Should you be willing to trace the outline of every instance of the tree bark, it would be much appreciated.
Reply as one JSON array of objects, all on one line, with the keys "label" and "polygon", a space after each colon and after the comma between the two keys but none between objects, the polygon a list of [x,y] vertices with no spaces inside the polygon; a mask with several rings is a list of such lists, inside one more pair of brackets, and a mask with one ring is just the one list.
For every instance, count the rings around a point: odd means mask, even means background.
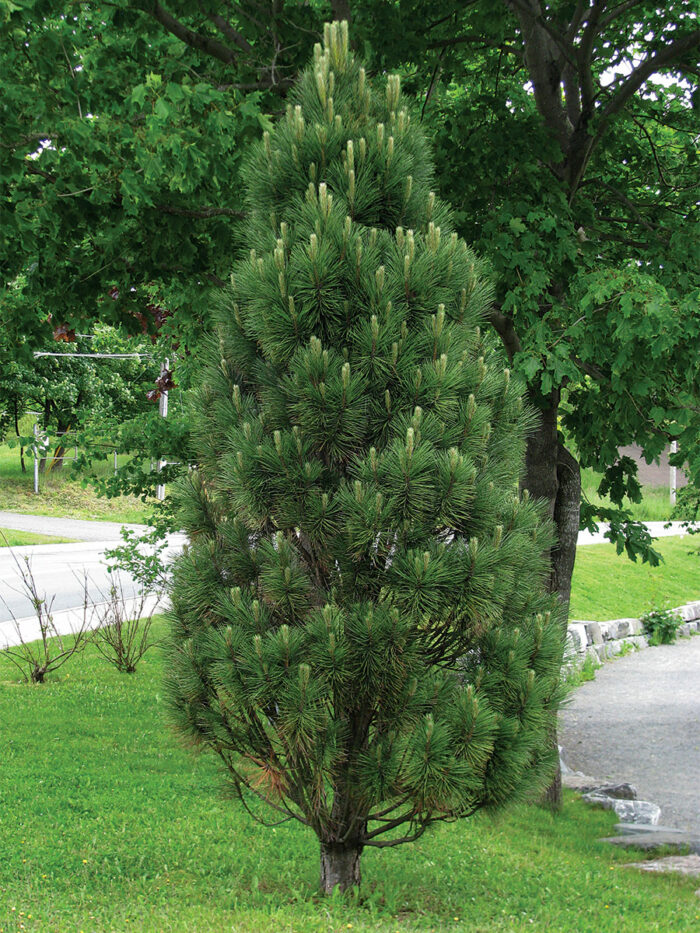
[{"label": "tree bark", "polygon": [[321,842],[320,853],[320,886],[323,893],[330,894],[338,886],[342,892],[355,887],[359,887],[361,878],[360,863],[362,847],[354,843],[340,844]]},{"label": "tree bark", "polygon": [[[18,403],[16,396],[14,402],[14,417],[15,431],[17,436],[20,436],[19,424]],[[21,472],[26,474],[26,466],[24,456],[24,447],[20,445],[20,456]]]},{"label": "tree bark", "polygon": [[546,503],[550,519],[554,520],[555,506],[558,488],[557,467],[559,443],[558,439],[557,424],[559,396],[558,392],[553,392],[545,401],[531,397],[531,403],[539,409],[540,421],[539,427],[528,439],[526,451],[525,473],[522,484],[523,488],[527,490],[532,498],[542,500]]},{"label": "tree bark", "polygon": [[[529,438],[526,454],[526,470],[523,484],[532,497],[545,501],[549,515],[556,527],[557,541],[550,554],[551,573],[548,582],[549,591],[557,594],[565,609],[565,620],[568,613],[579,523],[581,487],[580,468],[578,462],[559,440],[557,426],[559,396],[555,391],[548,400],[548,406],[540,410],[541,419],[539,429]],[[557,756],[556,772],[542,799],[543,805],[558,811],[562,804],[562,787],[558,751],[556,722],[551,729],[550,739]],[[564,627],[562,639],[567,636]]]},{"label": "tree bark", "polygon": [[[560,443],[558,447],[557,478],[558,486],[553,515],[557,532],[557,542],[551,553],[551,565],[550,590],[557,593],[565,609],[565,626],[568,613],[579,526],[581,487],[580,466],[571,453]],[[555,774],[551,783],[543,795],[542,804],[555,811],[560,810],[562,805],[562,781],[558,750],[558,743],[556,723],[551,730],[551,741],[557,753],[557,765]],[[561,637],[566,638],[565,627]]]},{"label": "tree bark", "polygon": [[560,443],[558,447],[557,472],[558,487],[553,516],[557,532],[557,543],[552,552],[552,576],[550,588],[553,592],[557,592],[561,601],[565,605],[567,616],[571,592],[571,583],[575,559],[580,520],[581,478],[579,463],[567,449]]}]

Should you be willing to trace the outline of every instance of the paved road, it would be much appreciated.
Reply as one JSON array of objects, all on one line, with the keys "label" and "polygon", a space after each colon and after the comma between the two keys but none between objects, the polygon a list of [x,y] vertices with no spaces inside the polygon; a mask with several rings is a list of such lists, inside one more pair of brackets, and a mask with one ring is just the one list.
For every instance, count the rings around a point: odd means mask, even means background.
[{"label": "paved road", "polygon": [[[16,628],[13,618],[19,620],[23,632],[34,631],[32,625],[33,611],[29,595],[23,587],[17,561],[22,565],[28,560],[37,585],[39,596],[51,601],[54,614],[83,605],[85,576],[91,602],[100,603],[107,597],[112,581],[104,559],[104,551],[117,543],[113,541],[90,541],[71,544],[39,545],[0,549],[0,642],[15,641]],[[179,553],[185,541],[184,535],[171,535],[164,556],[167,561]],[[129,575],[121,573],[120,578],[125,597],[133,597],[138,589]],[[57,615],[56,622],[61,624],[61,632],[69,632],[74,626],[77,618],[73,615]]]},{"label": "paved road", "polygon": [[575,693],[571,705],[562,712],[559,739],[566,765],[599,779],[630,782],[638,788],[640,798],[653,801],[662,807],[661,824],[700,833],[700,636],[671,645],[652,648],[606,663],[597,673],[595,680],[582,685]]},{"label": "paved road", "polygon": [[[28,532],[74,539],[78,541],[92,541],[96,542],[119,541],[122,523],[112,522],[83,520],[36,515],[29,515],[5,511],[0,511],[0,528],[5,528]],[[145,525],[129,524],[127,527],[139,533],[143,533],[146,529]]]},{"label": "paved road", "polygon": [[[116,522],[81,520],[49,516],[29,515],[5,511],[0,511],[0,528],[4,528],[69,538],[79,541],[108,542],[120,540],[120,528],[126,527],[142,534],[146,529],[145,525],[130,524],[125,526]],[[683,522],[669,522],[646,522],[646,526],[654,538],[684,534]],[[607,525],[601,523],[599,531],[593,534],[587,531],[580,532],[578,538],[578,546],[606,542],[605,533]]]},{"label": "paved road", "polygon": [[[645,523],[647,529],[653,537],[665,537],[682,535],[686,533],[683,523],[678,521],[670,522],[659,521]],[[605,536],[605,532],[609,526],[605,523],[601,523],[598,532],[593,534],[587,531],[581,531],[578,536],[577,542],[577,546],[581,546],[599,543],[611,543]]]},{"label": "paved road", "polygon": [[[28,546],[0,549],[0,625],[13,617],[20,619],[33,615],[30,598],[22,585],[20,569],[27,559],[36,582],[40,597],[46,596],[48,600],[53,600],[53,609],[57,611],[83,605],[83,580],[87,574],[90,597],[95,601],[103,601],[108,594],[111,581],[104,561],[104,550],[115,542],[87,543]],[[123,585],[128,594],[132,595],[134,591],[133,582],[126,574],[123,578]]]}]

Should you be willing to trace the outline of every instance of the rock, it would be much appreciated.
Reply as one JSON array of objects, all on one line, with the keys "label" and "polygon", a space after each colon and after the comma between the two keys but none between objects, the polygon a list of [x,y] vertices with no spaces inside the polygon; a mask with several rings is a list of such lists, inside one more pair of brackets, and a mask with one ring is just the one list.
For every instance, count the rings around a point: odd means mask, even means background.
[{"label": "rock", "polygon": [[685,622],[691,622],[700,619],[700,601],[689,603],[675,610],[679,613]]},{"label": "rock", "polygon": [[567,769],[566,773],[562,770],[562,780],[565,786],[584,795],[606,796],[611,798],[633,800],[637,799],[637,791],[635,787],[627,782],[617,783],[605,783],[588,775]]},{"label": "rock", "polygon": [[570,768],[566,764],[564,760],[563,755],[564,750],[562,746],[558,746],[559,761],[560,769],[562,776],[572,773]]},{"label": "rock", "polygon": [[669,827],[657,824],[653,825],[649,824],[635,824],[619,823],[615,825],[615,829],[618,833],[626,835],[640,834],[662,834],[671,835],[688,836],[687,831],[673,827]]},{"label": "rock", "polygon": [[567,629],[567,637],[572,651],[579,655],[585,654],[588,643],[585,623],[571,623]]},{"label": "rock", "polygon": [[615,620],[609,624],[611,629],[611,637],[615,639],[622,639],[634,634],[632,627],[632,623],[637,620],[624,618]]},{"label": "rock", "polygon": [[615,784],[604,784],[596,788],[595,793],[602,794],[616,799],[631,800],[637,800],[637,791],[634,786],[626,782],[622,782]]},{"label": "rock", "polygon": [[633,799],[617,799],[602,793],[590,792],[582,795],[582,800],[588,804],[615,811],[622,823],[651,824],[657,824],[662,810],[652,802]]},{"label": "rock", "polygon": [[582,794],[586,794],[591,792],[602,786],[600,780],[580,772],[572,772],[574,771],[562,775],[562,783],[568,788],[577,791]]},{"label": "rock", "polygon": [[652,802],[647,801],[633,800],[626,799],[624,800],[614,800],[613,808],[622,823],[650,824],[654,825],[658,823],[661,813],[661,808]]},{"label": "rock", "polygon": [[[654,831],[636,832],[630,832],[620,836],[607,837],[601,840],[617,847],[639,849],[651,852],[660,849],[672,849],[684,853],[688,852],[700,855],[700,839],[684,832],[672,830],[659,832]],[[625,828],[630,830],[635,829],[657,830],[656,826],[635,826],[629,823]]]},{"label": "rock", "polygon": [[586,626],[588,637],[588,643],[594,645],[602,645],[603,641],[603,637],[600,623],[596,622],[589,622]]},{"label": "rock", "polygon": [[671,856],[648,861],[633,863],[629,863],[624,867],[634,867],[644,871],[655,872],[671,872],[693,877],[700,877],[700,855],[692,854],[691,855]]}]

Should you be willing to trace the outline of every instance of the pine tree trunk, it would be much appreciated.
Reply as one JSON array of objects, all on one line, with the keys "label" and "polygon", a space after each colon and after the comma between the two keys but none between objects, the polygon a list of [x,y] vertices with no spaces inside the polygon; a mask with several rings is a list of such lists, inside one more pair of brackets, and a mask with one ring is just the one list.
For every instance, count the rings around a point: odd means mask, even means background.
[{"label": "pine tree trunk", "polygon": [[362,847],[351,843],[343,845],[321,842],[320,861],[320,886],[323,893],[329,894],[337,887],[344,891],[360,885],[361,876],[360,869],[360,862]]},{"label": "pine tree trunk", "polygon": [[[581,484],[579,463],[559,441],[557,433],[558,393],[552,393],[549,407],[541,411],[540,428],[529,438],[526,455],[526,470],[523,486],[528,489],[532,497],[547,501],[549,515],[556,525],[557,543],[551,553],[551,572],[548,584],[549,592],[556,592],[568,613],[579,523]],[[559,810],[562,804],[561,770],[558,762],[556,772],[542,799],[542,803],[552,809]],[[554,723],[551,733],[551,742],[558,755],[557,731]],[[561,638],[566,637],[564,630]]]}]

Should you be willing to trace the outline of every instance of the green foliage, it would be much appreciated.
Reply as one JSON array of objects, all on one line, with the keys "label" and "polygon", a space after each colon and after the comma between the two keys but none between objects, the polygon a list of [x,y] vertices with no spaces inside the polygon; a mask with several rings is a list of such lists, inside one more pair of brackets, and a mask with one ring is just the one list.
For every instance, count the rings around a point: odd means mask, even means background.
[{"label": "green foliage", "polygon": [[[700,470],[697,342],[700,335],[697,143],[697,94],[692,97],[698,53],[697,4],[691,0],[656,6],[601,1],[593,4],[550,3],[541,9],[537,4],[439,4],[381,4],[381,41],[372,44],[382,68],[410,60],[424,63],[411,73],[411,86],[425,103],[425,117],[436,133],[438,184],[454,206],[458,229],[495,269],[497,308],[505,317],[493,319],[513,359],[513,367],[527,378],[532,399],[544,408],[561,403],[562,424],[584,467],[620,471],[618,447],[636,441],[652,459],[675,437],[695,476]],[[613,483],[610,490],[613,505],[638,501],[634,485]]]},{"label": "green foliage", "polygon": [[0,423],[6,427],[5,437],[14,428],[12,443],[27,446],[33,442],[31,435],[22,436],[21,421],[26,412],[38,412],[37,420],[43,431],[60,445],[61,437],[69,430],[73,436],[84,433],[83,443],[90,434],[96,444],[107,442],[109,452],[119,446],[118,440],[111,437],[120,423],[136,417],[152,407],[145,396],[157,373],[157,364],[148,359],[150,342],[126,338],[111,327],[97,325],[91,337],[74,336],[69,342],[51,340],[41,345],[41,351],[56,354],[144,354],[144,359],[128,358],[113,359],[92,357],[50,356],[35,358],[28,354],[19,356],[5,329],[0,336],[0,413]]},{"label": "green foliage", "polygon": [[532,792],[552,773],[546,736],[560,697],[561,619],[543,588],[551,537],[538,505],[516,493],[529,418],[523,414],[521,388],[479,325],[492,293],[481,263],[453,230],[449,208],[431,191],[432,167],[424,135],[395,74],[375,87],[348,49],[347,26],[334,24],[295,88],[285,115],[256,147],[246,167],[249,254],[235,265],[229,290],[221,294],[208,362],[193,410],[193,437],[200,465],[178,485],[179,519],[193,542],[176,566],[172,598],[173,625],[167,689],[175,726],[194,744],[217,752],[233,789],[247,804],[251,794],[312,829],[324,845],[356,851],[416,839],[435,821],[458,818]]},{"label": "green foliage", "polygon": [[[79,5],[30,0],[8,6],[0,24],[3,70],[0,221],[4,286],[24,273],[22,288],[7,291],[2,300],[10,338],[18,343],[35,340],[48,332],[44,314],[74,330],[86,330],[95,319],[139,330],[143,323],[157,330],[154,302],[167,308],[183,342],[197,333],[206,310],[206,286],[225,276],[233,243],[232,222],[241,212],[237,175],[245,146],[267,122],[266,113],[310,49],[309,29],[319,22],[313,5],[287,4],[283,16],[267,17],[254,50],[249,39],[259,28],[242,19],[240,59],[215,57],[216,43],[196,40],[198,30],[206,31],[222,11],[180,0],[165,14],[157,4]],[[263,78],[258,71],[267,57],[274,63]],[[194,37],[192,47],[183,43],[182,36]]]},{"label": "green foliage", "polygon": [[[641,556],[643,564],[648,562],[651,567],[657,567],[662,557],[652,544],[653,539],[645,524],[632,518],[630,510],[617,508],[607,508],[597,504],[593,505],[586,501],[582,501],[580,507],[580,526],[594,533],[599,530],[598,520],[609,524],[604,536],[614,543],[618,554],[625,552],[628,558],[635,562]],[[604,479],[598,490],[607,490]]]},{"label": "green foliage", "polygon": [[649,637],[650,645],[672,644],[676,641],[678,629],[682,622],[682,617],[676,612],[669,610],[654,609],[641,616],[645,634]]},{"label": "green foliage", "polygon": [[[494,268],[497,308],[514,328],[508,342],[514,368],[527,379],[535,404],[562,393],[564,421],[583,461],[602,472],[618,463],[618,446],[637,441],[652,458],[674,436],[698,476],[698,338],[697,93],[692,90],[697,66],[697,0],[677,0],[657,6],[596,0],[594,16],[585,15],[589,5],[556,0],[536,15],[534,3],[351,0],[355,39],[377,73],[398,67],[406,74],[406,94],[420,100],[423,125],[437,144],[436,186],[453,205],[455,227]],[[0,319],[13,347],[41,342],[55,324],[90,331],[95,320],[158,330],[158,308],[171,312],[166,328],[186,347],[196,346],[209,317],[209,287],[226,281],[231,253],[246,245],[238,218],[245,208],[240,172],[246,149],[284,106],[287,91],[328,13],[325,3],[280,1],[261,17],[259,4],[246,0],[223,11],[209,2],[104,6],[27,1],[5,4],[0,22],[4,93],[0,153],[0,258],[6,290],[0,297]],[[155,455],[185,461],[187,434],[175,418]],[[129,431],[134,450],[153,436],[150,425]],[[140,465],[119,478],[140,488]]]},{"label": "green foliage", "polygon": [[152,527],[141,535],[126,527],[121,527],[120,532],[123,543],[113,548],[106,549],[104,553],[110,574],[118,574],[121,570],[128,574],[137,584],[142,594],[151,594],[163,591],[167,582],[167,573],[163,553],[168,546],[161,527]]}]

